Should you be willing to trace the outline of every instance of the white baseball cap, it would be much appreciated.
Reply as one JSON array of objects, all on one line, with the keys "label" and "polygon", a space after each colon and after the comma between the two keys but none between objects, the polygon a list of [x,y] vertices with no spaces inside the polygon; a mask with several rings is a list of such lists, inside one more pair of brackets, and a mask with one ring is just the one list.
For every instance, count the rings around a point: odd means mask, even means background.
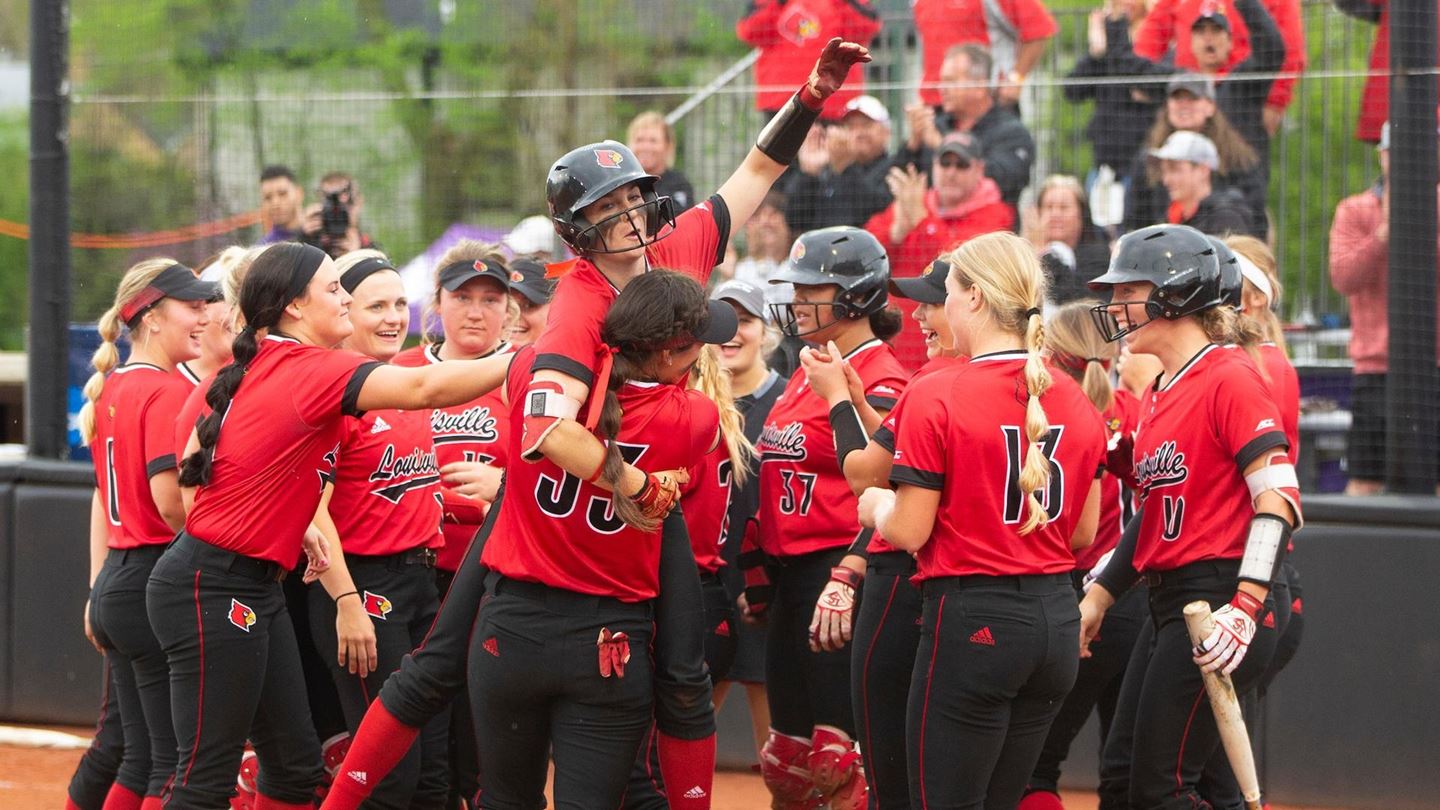
[{"label": "white baseball cap", "polygon": [[858,112],[876,122],[889,125],[891,121],[887,108],[876,97],[869,95],[860,95],[848,102],[843,109],[844,113]]},{"label": "white baseball cap", "polygon": [[1186,161],[1207,166],[1213,171],[1219,168],[1218,152],[1214,143],[1208,137],[1196,132],[1179,130],[1172,133],[1166,140],[1160,149],[1149,150],[1149,156],[1162,160],[1173,160]]},{"label": "white baseball cap", "polygon": [[553,253],[556,246],[556,234],[553,223],[546,216],[537,215],[523,218],[512,231],[503,238],[503,242],[516,255],[523,256],[538,253]]}]

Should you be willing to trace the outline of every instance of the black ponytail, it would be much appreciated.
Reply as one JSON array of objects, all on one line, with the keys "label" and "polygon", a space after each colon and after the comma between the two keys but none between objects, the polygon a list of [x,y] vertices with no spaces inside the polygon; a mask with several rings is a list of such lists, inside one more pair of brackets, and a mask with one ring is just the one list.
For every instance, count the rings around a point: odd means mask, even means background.
[{"label": "black ponytail", "polygon": [[259,349],[258,329],[274,329],[290,302],[303,295],[304,288],[325,258],[325,253],[311,246],[295,243],[283,243],[267,248],[254,260],[240,290],[239,305],[246,324],[233,340],[233,361],[219,371],[206,393],[205,400],[211,411],[195,428],[200,449],[183,460],[178,481],[181,486],[192,487],[209,484],[214,452],[225,415]]},{"label": "black ponytail", "polygon": [[904,320],[904,316],[898,308],[888,305],[868,316],[872,333],[879,339],[888,342],[902,331]]}]

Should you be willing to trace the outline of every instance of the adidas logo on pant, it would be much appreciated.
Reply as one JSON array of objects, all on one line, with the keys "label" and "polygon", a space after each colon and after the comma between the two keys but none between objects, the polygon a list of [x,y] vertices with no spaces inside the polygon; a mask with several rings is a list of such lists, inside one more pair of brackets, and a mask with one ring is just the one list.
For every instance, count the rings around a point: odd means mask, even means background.
[{"label": "adidas logo on pant", "polygon": [[988,646],[995,646],[996,643],[991,633],[990,628],[986,626],[977,631],[968,638],[971,643]]}]

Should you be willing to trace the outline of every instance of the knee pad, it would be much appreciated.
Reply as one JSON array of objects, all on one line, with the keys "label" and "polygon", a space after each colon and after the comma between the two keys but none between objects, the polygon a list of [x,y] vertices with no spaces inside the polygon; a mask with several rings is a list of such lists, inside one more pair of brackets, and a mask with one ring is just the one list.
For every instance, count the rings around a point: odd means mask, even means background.
[{"label": "knee pad", "polygon": [[828,801],[832,810],[862,810],[867,806],[868,792],[860,756],[853,742],[845,732],[835,727],[819,725],[814,728],[812,743],[807,756],[807,766],[815,786]]},{"label": "knee pad", "polygon": [[231,798],[230,803],[232,810],[253,810],[257,795],[258,773],[258,757],[248,743],[243,753],[237,777],[237,785],[236,794]]},{"label": "knee pad", "polygon": [[772,728],[761,752],[761,773],[763,780],[773,799],[771,806],[777,810],[800,810],[819,806],[818,798],[807,762],[811,749],[811,742],[807,739],[781,734]]}]

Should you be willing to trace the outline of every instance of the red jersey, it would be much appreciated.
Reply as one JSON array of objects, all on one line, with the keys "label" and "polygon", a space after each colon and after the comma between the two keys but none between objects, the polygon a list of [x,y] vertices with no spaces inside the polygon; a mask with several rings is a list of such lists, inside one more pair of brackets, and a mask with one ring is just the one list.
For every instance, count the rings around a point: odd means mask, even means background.
[{"label": "red jersey", "polygon": [[1026,536],[1018,532],[1028,516],[1028,506],[1017,481],[1030,445],[1024,434],[1026,402],[1023,373],[1026,355],[1022,350],[985,354],[931,375],[916,383],[910,393],[906,416],[898,426],[891,482],[941,491],[933,535],[917,554],[917,580],[960,575],[1029,575],[1068,572],[1076,565],[1069,543],[1105,454],[1105,434],[1100,415],[1078,385],[1064,373],[1053,372],[1054,383],[1041,399],[1052,430],[1040,446],[1051,462],[1050,484],[1038,494],[1050,521]]},{"label": "red jersey", "polygon": [[732,464],[726,443],[722,440],[698,462],[689,468],[690,480],[682,494],[681,506],[698,569],[705,573],[715,574],[724,564],[721,555],[728,531],[727,515],[729,506],[732,481]]},{"label": "red jersey", "polygon": [[1206,559],[1241,559],[1253,510],[1243,471],[1246,466],[1269,451],[1287,446],[1279,413],[1262,378],[1243,351],[1226,351],[1212,344],[1197,354],[1161,389],[1151,388],[1141,400],[1141,412],[1134,452],[1139,501],[1144,511],[1133,567],[1140,572],[1169,570]]},{"label": "red jersey", "polygon": [[225,416],[213,459],[210,483],[198,488],[185,527],[189,534],[224,549],[280,564],[289,570],[299,561],[303,534],[315,515],[325,483],[332,479],[345,426],[342,416],[359,414],[355,403],[366,376],[382,364],[355,352],[322,348],[272,334],[263,339]]},{"label": "red jersey", "polygon": [[[867,46],[882,27],[879,15],[867,0],[756,0],[751,3],[749,13],[737,22],[736,31],[738,38],[762,51],[755,66],[756,108],[763,111],[778,111],[807,79],[822,47],[835,36]],[[864,92],[863,66],[852,66],[842,87],[826,100],[821,112],[824,119],[839,119],[849,101]]]},{"label": "red jersey", "polygon": [[[895,448],[895,431],[907,402],[907,398],[915,382],[933,373],[944,369],[954,364],[966,362],[969,358],[937,357],[927,361],[910,379],[909,385],[897,400],[894,407],[882,422],[871,438],[881,448],[893,455]],[[889,544],[878,532],[873,534],[867,546],[867,553],[880,553],[893,552],[899,550]]]},{"label": "red jersey", "polygon": [[[761,460],[759,479],[760,495],[759,522],[761,547],[772,556],[796,556],[831,548],[849,546],[858,534],[857,500],[838,466],[827,402],[813,392],[802,369],[797,371],[773,406],[756,446]],[[864,383],[867,401],[881,412],[891,410],[905,387],[907,376],[888,344],[872,338],[845,356]]]},{"label": "red jersey", "polygon": [[[988,46],[1000,71],[1007,72],[1014,67],[1019,44],[1052,37],[1059,28],[1041,0],[996,0],[992,3],[984,0],[912,0],[915,25],[923,47],[922,62],[924,83],[937,83],[945,53],[953,46],[974,43]],[[921,87],[920,96],[925,105],[936,106],[942,103],[939,89]]]},{"label": "red jersey", "polygon": [[[619,291],[590,261],[582,258],[575,261],[573,269],[560,278],[550,303],[546,328],[536,343],[534,370],[551,369],[567,374],[593,388],[595,373],[599,366],[598,349],[602,343],[600,335],[604,320]],[[719,195],[712,195],[708,200],[686,211],[677,218],[675,228],[667,237],[645,248],[649,266],[685,273],[705,285],[713,268],[723,261],[730,230],[730,219],[727,205]],[[515,390],[522,392],[529,386],[525,385]]]},{"label": "red jersey", "polygon": [[[1133,514],[1133,506],[1130,502],[1131,496],[1118,475],[1107,471],[1100,480],[1101,494],[1100,514],[1094,541],[1089,547],[1075,551],[1075,568],[1089,571],[1102,556],[1118,544],[1127,517]],[[1108,448],[1114,447],[1122,436],[1133,436],[1138,426],[1139,401],[1125,389],[1116,389],[1111,406],[1103,413]]]},{"label": "red jersey", "polygon": [[388,555],[419,547],[441,545],[441,505],[439,469],[431,433],[429,414],[423,411],[381,410],[346,419],[329,511],[346,554]]},{"label": "red jersey", "polygon": [[1300,385],[1297,372],[1282,350],[1275,343],[1265,343],[1258,346],[1261,359],[1265,370],[1273,400],[1281,415],[1281,425],[1285,433],[1288,445],[1288,455],[1292,465],[1297,463],[1299,447]]},{"label": "red jersey", "polygon": [[174,368],[174,374],[192,387],[200,384],[201,380],[200,376],[184,362],[176,364]]},{"label": "red jersey", "polygon": [[[484,549],[481,561],[494,571],[513,579],[536,582],[560,589],[634,602],[654,598],[658,592],[660,531],[643,533],[623,523],[614,513],[610,493],[565,472],[544,457],[536,462],[515,464],[506,471],[506,491],[494,529]],[[703,394],[674,385],[631,382],[616,392],[625,415],[617,441],[626,461],[648,472],[685,467],[709,451],[717,436],[718,411]],[[523,390],[532,375],[533,350],[528,346],[515,355],[506,384],[511,391]],[[524,397],[516,396],[511,404],[511,419],[519,419]],[[519,433],[512,433],[510,451],[518,454]]]},{"label": "red jersey", "polygon": [[199,383],[188,389],[182,405],[177,414],[173,425],[175,454],[178,461],[183,462],[189,440],[203,416],[210,412],[205,400],[207,393],[216,376],[212,374]]},{"label": "red jersey", "polygon": [[[436,460],[439,468],[456,461],[480,462],[501,468],[506,466],[508,458],[509,415],[498,388],[474,400],[453,407],[432,409],[428,415]],[[442,526],[443,539],[440,545],[436,564],[439,569],[453,572],[459,568],[466,549],[479,528],[479,523],[446,521]],[[439,345],[417,346],[398,353],[391,363],[399,366],[416,367],[442,362],[438,355]],[[508,343],[501,342],[490,354],[503,354],[513,351]]]},{"label": "red jersey", "polygon": [[176,375],[151,364],[135,363],[116,367],[108,376],[94,408],[95,436],[90,445],[100,499],[106,513],[109,549],[128,549],[171,542],[176,533],[161,516],[150,491],[150,479],[159,473],[178,470],[173,444],[173,423],[190,387]]}]

